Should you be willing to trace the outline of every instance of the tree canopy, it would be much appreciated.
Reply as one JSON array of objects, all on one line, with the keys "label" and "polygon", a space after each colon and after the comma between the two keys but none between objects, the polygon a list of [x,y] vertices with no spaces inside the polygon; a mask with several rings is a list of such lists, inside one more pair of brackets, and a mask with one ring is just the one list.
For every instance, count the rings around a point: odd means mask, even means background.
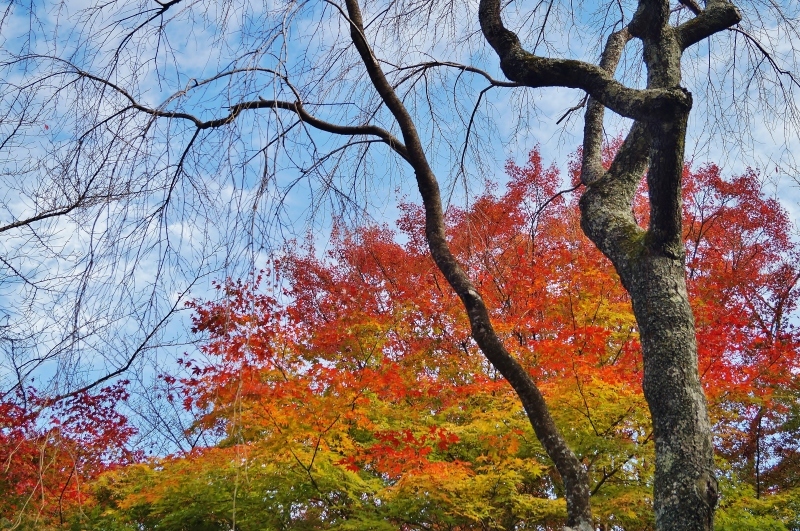
[{"label": "tree canopy", "polygon": [[[192,302],[195,330],[206,338],[199,352],[186,354],[180,374],[161,374],[165,392],[195,416],[194,430],[215,434],[218,444],[171,457],[111,468],[83,487],[84,496],[68,515],[72,523],[93,529],[559,529],[566,519],[560,476],[532,431],[509,385],[477,353],[459,304],[428,255],[418,221],[421,208],[406,204],[397,233],[378,225],[351,230],[341,226],[323,257],[307,244],[296,246],[259,277],[220,282],[218,299]],[[576,194],[556,195],[560,178],[534,150],[524,165],[508,164],[509,184],[500,192],[492,182],[469,208],[449,211],[447,225],[452,245],[495,309],[492,317],[499,332],[544,390],[557,422],[589,474],[596,525],[606,529],[642,530],[654,528],[651,504],[654,458],[651,426],[641,388],[642,369],[638,331],[628,298],[609,263],[580,231]],[[697,320],[700,370],[713,421],[722,489],[716,529],[799,529],[800,485],[797,480],[800,337],[791,322],[797,311],[798,246],[790,237],[794,227],[777,201],[764,195],[763,180],[754,171],[726,181],[716,165],[685,169],[683,241],[688,255],[688,283]],[[54,504],[53,488],[72,481],[63,467],[43,498]],[[635,206],[639,222],[646,223],[646,193],[641,189]],[[11,516],[20,508],[8,501],[3,511]],[[44,488],[21,482],[28,495]],[[47,513],[32,500],[27,512]],[[106,439],[96,433],[89,448]]]},{"label": "tree canopy", "polygon": [[[187,338],[170,326],[187,295],[209,277],[247,277],[271,254],[305,208],[312,220],[327,208],[357,224],[406,176],[416,186],[422,207],[413,220],[441,277],[460,302],[475,348],[513,389],[540,444],[557,471],[566,508],[565,530],[593,530],[592,469],[546,399],[540,376],[528,369],[525,354],[494,317],[505,305],[449,232],[447,203],[476,199],[475,182],[539,124],[569,122],[583,112],[580,162],[576,167],[581,229],[610,262],[629,296],[641,348],[641,385],[652,425],[653,460],[652,502],[656,529],[711,530],[723,480],[714,461],[714,426],[701,378],[704,346],[690,297],[692,255],[686,253],[682,200],[688,139],[710,147],[718,141],[746,149],[766,137],[757,126],[783,130],[791,143],[797,138],[796,51],[799,6],[792,2],[759,0],[738,6],[730,0],[560,2],[556,0],[504,5],[499,0],[262,2],[184,0],[11,4],[2,15],[0,111],[2,118],[2,295],[3,397],[23,402],[33,379],[46,380],[39,413],[129,376],[141,405],[150,411],[138,421],[187,445],[179,418],[161,415],[173,405],[159,397],[151,378],[164,369],[155,353],[180,345]],[[602,151],[609,124],[629,129],[612,154]],[[579,90],[578,104],[552,101]],[[647,206],[636,207],[643,180]],[[793,160],[783,152],[778,161],[790,169]],[[700,109],[702,127],[690,127]]]}]

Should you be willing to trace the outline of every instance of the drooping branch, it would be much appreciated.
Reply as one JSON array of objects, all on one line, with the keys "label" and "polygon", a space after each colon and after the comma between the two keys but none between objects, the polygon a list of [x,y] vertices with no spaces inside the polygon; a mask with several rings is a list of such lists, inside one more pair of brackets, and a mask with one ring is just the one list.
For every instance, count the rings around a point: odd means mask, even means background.
[{"label": "drooping branch", "polygon": [[800,80],[795,73],[781,66],[776,59],[755,36],[740,28],[736,27],[728,28],[730,31],[741,35],[759,51],[777,74],[788,77],[792,85],[800,88]]}]

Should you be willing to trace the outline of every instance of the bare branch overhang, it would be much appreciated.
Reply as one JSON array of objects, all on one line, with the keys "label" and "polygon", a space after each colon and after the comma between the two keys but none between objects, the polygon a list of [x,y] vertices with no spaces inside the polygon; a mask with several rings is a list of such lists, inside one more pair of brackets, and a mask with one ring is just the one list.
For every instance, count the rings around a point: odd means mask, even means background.
[{"label": "bare branch overhang", "polygon": [[[351,125],[334,124],[321,119],[308,112],[302,102],[301,95],[283,74],[270,69],[260,68],[235,69],[223,72],[202,80],[191,80],[191,85],[167,98],[163,103],[155,107],[143,105],[129,92],[119,85],[109,80],[82,69],[70,62],[57,57],[44,55],[30,55],[19,59],[34,58],[51,60],[65,65],[68,72],[81,78],[90,80],[111,89],[128,101],[129,105],[115,114],[120,114],[130,110],[135,110],[155,118],[179,119],[191,122],[199,130],[219,128],[231,123],[244,111],[262,109],[281,109],[294,112],[302,121],[319,130],[339,135],[360,136],[372,136],[377,137],[405,160],[409,161],[407,149],[403,142],[386,130],[373,124]],[[218,79],[240,73],[249,73],[255,71],[267,73],[280,79],[295,95],[296,101],[259,99],[241,102],[228,107],[228,113],[224,116],[208,120],[204,120],[188,112],[165,109],[169,104],[177,98],[185,94],[188,90],[203,86]]]},{"label": "bare branch overhang", "polygon": [[690,108],[692,103],[690,93],[680,88],[632,89],[614,79],[613,75],[600,66],[579,60],[546,58],[534,55],[523,48],[517,35],[503,25],[500,12],[500,0],[480,0],[479,19],[483,33],[500,58],[500,66],[504,73],[511,80],[533,88],[551,86],[582,89],[601,103],[618,114],[636,120],[651,120]]},{"label": "bare branch overhang", "polygon": [[362,136],[375,136],[406,160],[409,160],[406,147],[399,139],[386,130],[378,126],[370,124],[358,125],[342,125],[329,122],[316,117],[307,111],[301,101],[271,100],[261,98],[257,100],[241,102],[229,107],[227,115],[209,120],[203,120],[188,112],[165,110],[159,107],[151,107],[143,105],[124,89],[113,83],[103,78],[82,70],[76,69],[76,74],[110,87],[129,101],[128,109],[132,109],[157,118],[180,119],[192,122],[198,130],[213,129],[221,127],[231,123],[244,111],[262,109],[281,109],[294,112],[302,121],[317,129],[339,135]]},{"label": "bare branch overhang", "polygon": [[[480,0],[479,19],[483,33],[500,58],[501,69],[509,79],[529,87],[557,86],[584,90],[596,100],[620,115],[637,120],[645,120],[672,115],[676,109],[685,109],[691,107],[691,95],[679,88],[652,88],[641,90],[627,87],[613,78],[613,74],[600,66],[578,60],[545,58],[533,54],[525,50],[516,34],[504,26],[501,16],[500,0]],[[676,28],[681,48],[684,49],[716,33],[734,25],[741,20],[741,14],[735,6],[726,0],[710,0],[706,8],[698,16]]]}]

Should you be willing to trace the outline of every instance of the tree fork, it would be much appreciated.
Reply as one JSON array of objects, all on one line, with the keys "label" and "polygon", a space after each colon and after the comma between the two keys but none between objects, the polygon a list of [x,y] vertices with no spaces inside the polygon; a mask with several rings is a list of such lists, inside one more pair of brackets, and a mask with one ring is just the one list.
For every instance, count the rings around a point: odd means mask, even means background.
[{"label": "tree fork", "polygon": [[[691,95],[681,85],[681,55],[685,48],[737,23],[742,16],[728,0],[708,0],[705,10],[697,11],[694,19],[678,27],[671,26],[669,0],[641,0],[628,27],[609,36],[599,67],[578,61],[537,57],[523,49],[517,36],[502,24],[499,0],[480,0],[480,20],[483,33],[500,58],[501,67],[509,78],[531,87],[556,86],[582,88],[590,95],[585,120],[582,180],[588,187],[580,201],[583,231],[613,263],[631,298],[641,337],[644,371],[643,388],[653,421],[656,456],[654,503],[657,530],[710,531],[719,492],[714,472],[710,422],[698,372],[695,324],[686,289],[681,219],[681,183],[687,122],[692,103]],[[643,42],[643,57],[647,70],[647,87],[643,91],[624,87],[612,77],[622,49],[632,36]],[[604,106],[636,120],[608,171],[604,171],[600,161]],[[646,231],[638,226],[631,212],[635,191],[646,170],[650,203],[650,225]]]}]

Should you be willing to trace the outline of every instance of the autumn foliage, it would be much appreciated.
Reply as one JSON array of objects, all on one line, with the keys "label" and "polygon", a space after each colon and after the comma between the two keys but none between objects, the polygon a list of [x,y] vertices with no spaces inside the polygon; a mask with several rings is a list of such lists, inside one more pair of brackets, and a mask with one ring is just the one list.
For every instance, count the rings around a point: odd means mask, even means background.
[{"label": "autumn foliage", "polygon": [[93,393],[84,392],[53,404],[33,388],[19,389],[14,396],[0,400],[0,519],[0,529],[46,529],[63,527],[91,497],[89,482],[103,472],[141,459],[141,452],[131,450],[128,444],[136,430],[116,408],[127,398],[124,381]]},{"label": "autumn foliage", "polygon": [[[216,300],[192,303],[195,331],[206,339],[200,349],[180,359],[181,371],[161,377],[169,400],[178,401],[197,418],[193,429],[216,436],[218,445],[155,461],[111,469],[94,482],[74,522],[96,529],[409,529],[557,529],[565,517],[560,482],[508,385],[494,372],[471,341],[462,308],[428,256],[420,208],[406,204],[396,233],[385,226],[335,229],[330,244],[320,251],[309,244],[294,247],[255,278],[221,282]],[[590,472],[594,515],[606,529],[652,530],[651,492],[653,453],[647,408],[640,388],[640,346],[629,300],[612,267],[581,233],[575,194],[558,194],[561,178],[534,150],[523,167],[508,163],[508,183],[501,192],[491,183],[468,207],[448,212],[450,243],[483,294],[507,346],[541,384],[559,426]],[[697,325],[701,373],[714,422],[722,491],[718,521],[719,529],[798,529],[800,504],[800,336],[796,330],[800,250],[792,238],[792,224],[778,202],[766,196],[755,171],[726,181],[714,164],[684,171],[684,220],[688,278]],[[644,224],[647,211],[644,192],[635,206],[637,218]],[[3,449],[16,431],[3,427]],[[4,464],[18,460],[5,449]]]}]

